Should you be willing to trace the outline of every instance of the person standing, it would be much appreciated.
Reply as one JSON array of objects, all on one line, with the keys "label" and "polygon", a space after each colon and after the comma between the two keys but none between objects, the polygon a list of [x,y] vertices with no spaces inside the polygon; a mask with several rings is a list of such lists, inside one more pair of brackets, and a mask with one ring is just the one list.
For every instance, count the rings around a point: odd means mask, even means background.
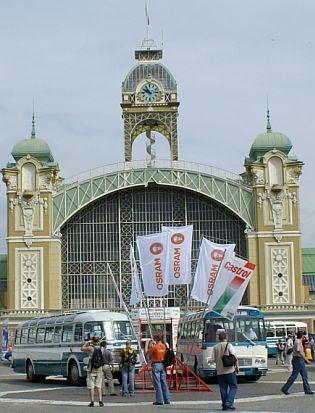
[{"label": "person standing", "polygon": [[[96,368],[93,364],[93,356],[94,352],[102,351],[101,350],[99,342],[100,341],[98,336],[93,336],[91,340],[81,346],[81,351],[85,352],[89,354],[89,360],[87,368],[87,376],[86,380],[87,384],[87,388],[89,389],[90,398],[90,402],[89,407],[94,407],[94,388],[96,388],[100,407],[104,406],[102,399],[102,380],[103,376],[102,365]],[[102,352],[101,355],[102,358]]]},{"label": "person standing", "polygon": [[152,368],[152,374],[153,384],[155,389],[156,395],[156,400],[152,405],[157,405],[170,404],[170,397],[168,388],[167,383],[166,374],[166,370],[163,361],[165,356],[166,350],[166,345],[162,341],[162,337],[160,333],[155,333],[153,337],[154,343],[151,341],[146,341],[144,353],[151,355],[150,361]]},{"label": "person standing", "polygon": [[276,365],[280,364],[284,365],[284,354],[285,346],[284,341],[280,338],[276,343]]},{"label": "person standing", "polygon": [[232,354],[236,356],[235,351],[233,347],[227,340],[227,336],[225,332],[220,332],[218,336],[219,343],[215,345],[214,350],[214,358],[215,358],[217,374],[221,397],[222,405],[222,410],[235,410],[234,401],[238,386],[237,385],[237,379],[236,374],[239,370],[238,365],[226,367],[223,366],[222,356],[225,354]]},{"label": "person standing", "polygon": [[282,393],[288,396],[289,392],[288,391],[296,379],[300,372],[303,382],[303,386],[305,394],[313,394],[308,381],[308,377],[306,368],[305,363],[310,364],[309,360],[305,356],[302,341],[303,332],[299,331],[294,342],[293,349],[293,358],[292,362],[293,366],[293,370],[291,375],[287,381],[281,389]]},{"label": "person standing", "polygon": [[103,349],[103,357],[104,361],[103,370],[102,391],[102,392],[105,397],[106,391],[105,380],[107,380],[107,384],[108,383],[110,396],[115,396],[117,395],[114,390],[114,386],[113,375],[112,373],[114,369],[113,361],[113,357],[111,351],[106,348],[107,344],[106,341],[102,341],[104,342],[101,342],[101,346]]},{"label": "person standing", "polygon": [[125,398],[129,394],[132,398],[134,395],[134,383],[135,369],[135,365],[137,361],[137,355],[135,351],[131,346],[131,340],[126,340],[126,347],[122,349],[120,353],[121,363],[122,369],[121,367],[122,381],[122,394]]},{"label": "person standing", "polygon": [[289,333],[288,334],[285,346],[285,354],[286,362],[288,367],[288,371],[291,372],[292,372],[292,368],[293,350],[293,344],[292,335],[293,334]]}]

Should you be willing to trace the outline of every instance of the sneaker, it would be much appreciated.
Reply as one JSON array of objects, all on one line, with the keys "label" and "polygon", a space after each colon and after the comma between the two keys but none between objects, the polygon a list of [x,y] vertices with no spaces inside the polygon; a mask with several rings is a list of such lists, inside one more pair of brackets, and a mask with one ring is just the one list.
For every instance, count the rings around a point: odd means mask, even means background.
[{"label": "sneaker", "polygon": [[170,402],[171,401],[168,400],[164,401],[164,404],[170,404]]},{"label": "sneaker", "polygon": [[159,402],[155,401],[157,402],[153,402],[153,405],[163,405],[163,402]]},{"label": "sneaker", "polygon": [[90,407],[94,407],[94,401],[91,401],[89,405],[87,406]]},{"label": "sneaker", "polygon": [[117,393],[111,393],[110,396],[117,396]]},{"label": "sneaker", "polygon": [[286,395],[289,395],[289,392],[288,391],[283,389],[284,388],[281,388],[281,392]]},{"label": "sneaker", "polygon": [[226,408],[223,410],[235,410],[236,408],[232,405],[225,405],[224,407]]},{"label": "sneaker", "polygon": [[99,401],[99,406],[101,407],[105,406],[104,405],[103,401]]},{"label": "sneaker", "polygon": [[128,394],[131,396],[129,397],[134,397],[136,395],[133,393]]},{"label": "sneaker", "polygon": [[312,391],[307,391],[309,392],[305,392],[305,394],[311,395],[315,393]]}]

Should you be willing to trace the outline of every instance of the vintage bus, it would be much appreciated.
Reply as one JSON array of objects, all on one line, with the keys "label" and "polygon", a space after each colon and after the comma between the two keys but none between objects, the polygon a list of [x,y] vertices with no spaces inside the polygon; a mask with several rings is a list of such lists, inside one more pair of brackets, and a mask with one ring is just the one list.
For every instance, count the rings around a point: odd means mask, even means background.
[{"label": "vintage bus", "polygon": [[294,321],[267,321],[266,324],[267,334],[268,356],[272,357],[276,355],[276,343],[280,340],[285,341],[289,333],[292,337],[296,335],[299,330],[304,334],[308,335],[308,330],[306,322]]},{"label": "vintage bus", "polygon": [[235,348],[240,370],[238,375],[243,376],[249,381],[255,381],[267,373],[267,356],[266,333],[264,318],[264,314],[256,308],[250,307],[240,306],[233,320],[226,319],[211,311],[200,311],[186,315],[180,322],[179,329],[179,337],[177,347],[177,356],[195,372],[200,377],[204,379],[216,376],[216,367],[214,358],[213,349],[218,340],[218,332],[223,331],[227,332],[228,340]]},{"label": "vintage bus", "polygon": [[[126,339],[132,339],[132,346],[137,349],[137,341],[132,332],[131,325],[126,314],[112,312],[104,310],[92,310],[47,317],[43,317],[21,322],[16,328],[12,359],[12,366],[15,372],[24,373],[29,381],[42,381],[48,376],[65,376],[71,384],[76,385],[83,384],[86,376],[86,368],[88,361],[88,355],[80,350],[83,343],[96,335],[107,342],[107,348],[112,351],[114,359],[114,377],[121,381],[121,374],[119,370],[119,356],[120,350],[125,344]],[[137,370],[141,367],[140,363],[135,366]]]}]

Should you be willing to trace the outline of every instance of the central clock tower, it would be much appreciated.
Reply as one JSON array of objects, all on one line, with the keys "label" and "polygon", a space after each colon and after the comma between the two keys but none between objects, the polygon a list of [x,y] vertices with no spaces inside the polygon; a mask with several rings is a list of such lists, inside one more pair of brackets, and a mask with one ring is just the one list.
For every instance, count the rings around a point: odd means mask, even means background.
[{"label": "central clock tower", "polygon": [[151,132],[157,132],[163,135],[168,141],[170,148],[170,156],[171,160],[178,160],[177,123],[178,109],[179,103],[177,100],[177,85],[175,80],[168,69],[159,62],[162,57],[162,50],[158,50],[153,40],[149,39],[145,39],[142,43],[140,49],[135,51],[135,58],[138,62],[130,71],[122,84],[122,101],[121,105],[123,113],[122,115],[124,122],[124,145],[125,161],[132,161],[132,147],[135,140],[140,134],[145,133],[150,140]]}]

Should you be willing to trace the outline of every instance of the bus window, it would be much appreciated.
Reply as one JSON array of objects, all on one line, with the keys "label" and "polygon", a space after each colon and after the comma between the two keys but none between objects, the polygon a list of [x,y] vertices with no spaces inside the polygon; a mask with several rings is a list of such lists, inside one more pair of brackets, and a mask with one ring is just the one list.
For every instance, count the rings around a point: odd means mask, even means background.
[{"label": "bus window", "polygon": [[29,328],[28,343],[30,344],[34,344],[36,339],[36,329],[34,328]]},{"label": "bus window", "polygon": [[41,328],[37,328],[36,339],[36,343],[43,343],[44,341],[45,328],[43,327],[39,327]]},{"label": "bus window", "polygon": [[22,331],[18,329],[16,330],[15,339],[15,344],[20,344],[21,332]]},{"label": "bus window", "polygon": [[216,334],[217,330],[221,330],[224,329],[222,324],[222,320],[221,319],[219,324],[218,321],[214,319],[210,320],[206,320],[205,326],[205,330],[204,339],[206,342],[216,342]]},{"label": "bus window", "polygon": [[252,319],[240,318],[236,320],[236,325],[237,337],[238,341],[244,341],[248,340],[255,341],[260,341],[264,340],[264,327],[263,320],[261,319]]},{"label": "bus window", "polygon": [[64,342],[71,342],[73,339],[73,325],[64,325],[63,328],[61,341]]},{"label": "bus window", "polygon": [[46,327],[45,336],[45,343],[52,343],[53,341],[54,331],[54,327]]},{"label": "bus window", "polygon": [[60,326],[56,325],[58,326],[55,326],[54,337],[53,341],[55,342],[53,343],[59,343],[61,340],[61,332],[62,328],[61,324]]},{"label": "bus window", "polygon": [[21,344],[25,344],[27,343],[28,335],[28,328],[24,329],[23,328],[21,334],[21,338],[20,342]]},{"label": "bus window", "polygon": [[82,340],[82,324],[77,323],[76,325],[75,323],[74,337],[74,341],[78,341],[81,342]]},{"label": "bus window", "polygon": [[276,330],[276,336],[279,337],[286,337],[286,332],[284,327],[277,327]]},{"label": "bus window", "polygon": [[132,338],[132,331],[131,326],[129,321],[115,321],[113,324],[113,328],[116,340],[124,340],[130,338]]},{"label": "bus window", "polygon": [[97,321],[91,321],[93,322],[88,322],[84,324],[84,340],[88,340],[92,338],[94,335],[99,337],[100,338],[104,337],[105,336],[104,325],[103,327],[103,322]]}]

